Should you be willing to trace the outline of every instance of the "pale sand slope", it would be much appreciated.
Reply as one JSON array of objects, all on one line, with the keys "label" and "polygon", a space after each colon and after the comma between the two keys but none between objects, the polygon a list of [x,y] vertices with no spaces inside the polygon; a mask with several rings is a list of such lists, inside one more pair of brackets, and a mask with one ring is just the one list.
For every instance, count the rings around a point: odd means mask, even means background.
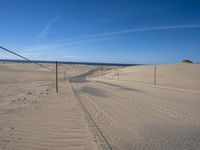
[{"label": "pale sand slope", "polygon": [[[70,149],[68,150],[77,149],[82,149],[89,150],[98,149],[97,145],[89,131],[87,121],[85,120],[83,112],[78,102],[73,95],[70,84],[66,82],[60,81],[59,86],[59,94],[55,94],[55,73],[44,70],[33,64],[0,64],[0,149],[5,150],[15,149],[13,150],[46,149]],[[66,71],[66,67],[70,71],[71,75],[83,72],[83,73],[91,69],[91,67],[75,66],[70,70],[71,66],[63,65],[58,68]],[[62,79],[64,74],[59,74],[60,79]],[[76,68],[76,70],[72,69]]]},{"label": "pale sand slope", "polygon": [[[157,65],[157,85],[165,86],[170,87],[187,89],[200,91],[200,64],[175,64],[171,65]],[[149,65],[145,66],[141,66],[127,67],[119,69],[119,79],[122,80],[139,82],[144,83],[148,83],[153,84],[154,82],[154,65]],[[107,71],[105,77],[108,79],[118,79],[118,73],[117,69],[111,69],[113,70]]]}]

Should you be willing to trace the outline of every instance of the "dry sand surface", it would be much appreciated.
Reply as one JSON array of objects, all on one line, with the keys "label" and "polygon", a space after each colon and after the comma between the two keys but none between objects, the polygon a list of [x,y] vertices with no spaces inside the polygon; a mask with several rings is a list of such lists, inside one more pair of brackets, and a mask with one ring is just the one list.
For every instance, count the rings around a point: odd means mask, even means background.
[{"label": "dry sand surface", "polygon": [[[157,65],[156,70],[156,81],[157,85],[160,85],[170,87],[187,89],[200,91],[200,64],[188,64],[180,63],[182,64],[164,65]],[[119,74],[119,79],[125,81],[132,81],[136,82],[153,84],[154,82],[154,65],[147,65],[145,66],[140,66],[128,67],[117,69],[113,69],[109,71],[105,72],[105,78],[110,79],[118,79],[118,72]]]},{"label": "dry sand surface", "polygon": [[[44,70],[33,64],[0,64],[0,149],[20,149],[53,149],[67,149],[71,150],[76,149],[115,149],[120,150],[124,149],[149,150],[196,150],[200,149],[200,94],[195,91],[199,91],[199,65],[184,64],[170,65],[160,65],[157,70],[160,74],[158,81],[159,84],[165,86],[186,89],[190,89],[187,91],[175,90],[172,88],[162,88],[154,86],[135,84],[135,82],[127,82],[127,80],[142,82],[152,83],[152,66],[127,67],[119,69],[120,75],[120,80],[117,80],[116,69],[106,70],[105,76],[93,77],[94,74],[101,73],[102,69],[96,70],[96,67],[75,65],[62,65],[58,67],[61,72],[67,70],[71,79],[63,81],[63,74],[59,74],[59,93],[55,94],[55,73]],[[195,92],[188,91],[193,89]],[[49,67],[53,67],[49,63]],[[169,79],[173,76],[173,79]]]},{"label": "dry sand surface", "polygon": [[[50,149],[54,150],[57,149],[70,149],[68,150],[77,149],[82,149],[89,150],[98,149],[89,131],[88,126],[81,108],[74,96],[70,85],[65,81],[60,81],[59,88],[59,94],[55,94],[55,73],[41,68],[34,64],[0,64],[0,150],[20,150],[43,149],[41,150]],[[89,67],[73,66],[68,66],[64,65],[59,67],[59,71],[66,69],[70,70],[71,76],[83,72],[88,71]],[[60,75],[60,80],[64,78],[62,73]]]}]

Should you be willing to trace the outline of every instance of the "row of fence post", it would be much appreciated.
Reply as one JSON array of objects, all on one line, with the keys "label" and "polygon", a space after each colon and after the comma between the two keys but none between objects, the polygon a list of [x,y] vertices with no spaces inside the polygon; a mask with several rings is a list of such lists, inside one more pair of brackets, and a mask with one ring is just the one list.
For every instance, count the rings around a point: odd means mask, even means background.
[{"label": "row of fence post", "polygon": [[[58,93],[58,63],[56,60],[56,93]],[[158,66],[154,65],[154,85],[156,85],[157,79],[156,81],[157,75],[157,67]],[[105,79],[105,74],[103,66],[101,69],[101,74],[103,79]],[[119,68],[116,68],[117,72],[117,79],[119,80],[120,79],[120,75]],[[64,80],[66,80],[66,71],[64,71]],[[68,71],[67,73],[67,79],[68,77]]]},{"label": "row of fence post", "polygon": [[[154,65],[154,70],[153,68],[154,72],[153,75],[154,73],[153,78],[153,84],[156,85],[157,83],[157,65]],[[98,70],[101,70],[101,75],[100,75],[97,73],[96,77],[98,77],[102,76],[102,79],[105,79],[106,74],[103,67],[100,69]],[[120,80],[120,72],[119,68],[116,68],[117,74],[116,72],[117,80]],[[94,73],[93,76],[94,77],[95,77]]]}]

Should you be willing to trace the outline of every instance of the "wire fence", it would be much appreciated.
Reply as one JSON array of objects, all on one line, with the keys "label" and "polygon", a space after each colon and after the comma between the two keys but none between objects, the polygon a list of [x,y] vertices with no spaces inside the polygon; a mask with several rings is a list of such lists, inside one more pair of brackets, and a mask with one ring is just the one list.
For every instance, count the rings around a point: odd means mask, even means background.
[{"label": "wire fence", "polygon": [[[60,79],[61,81],[61,78],[59,78],[59,74],[60,76],[62,73],[62,77],[63,75],[62,80],[66,80],[67,79],[66,75],[66,71],[62,69],[62,70],[57,69],[60,67],[61,67],[62,64],[56,61],[55,64],[56,65],[50,64],[45,64],[47,65],[39,63],[36,61],[34,61],[20,54],[13,51],[2,46],[0,46],[0,49],[4,51],[14,55],[24,60],[29,64],[30,67],[30,64],[34,64],[41,68],[42,68],[46,71],[48,72],[43,72],[41,73],[40,71],[40,75],[42,74],[44,76],[43,79],[44,81],[46,77],[46,80],[48,80],[48,75],[51,74],[51,78],[53,79],[54,78],[55,80],[55,84],[57,94],[58,92],[58,83]],[[15,71],[15,76],[17,76],[17,74]],[[34,74],[30,75],[28,76],[34,76]],[[35,70],[31,70],[33,74],[33,72]],[[52,75],[53,73],[54,74],[53,76],[55,77],[52,77]],[[22,64],[21,67],[23,67]],[[20,70],[20,67],[19,68]],[[37,69],[38,71],[38,68]]]},{"label": "wire fence", "polygon": [[[112,80],[130,81],[137,82],[139,82],[148,83],[156,85],[157,81],[157,65],[143,65],[145,66],[140,65],[139,66],[131,67],[118,67],[120,66],[112,67],[107,67],[103,66],[98,70],[91,75],[90,74],[90,78],[94,78]],[[127,68],[131,68],[132,70],[127,69]]]},{"label": "wire fence", "polygon": [[[155,85],[187,89],[196,90],[200,91],[200,84],[198,84],[200,78],[199,74],[200,70],[199,64],[183,64],[179,64],[167,65],[142,65],[125,67],[121,66],[100,65],[96,65],[94,71],[86,75],[90,78],[100,79],[105,80],[114,80],[134,82],[145,83]],[[40,68],[46,70],[46,72],[40,72],[44,80],[50,78],[54,84],[58,93],[58,84],[60,80],[69,80],[70,76],[69,69],[72,69],[74,64],[71,64],[72,68],[68,68],[60,62],[55,62],[55,64],[49,64],[39,63],[17,53],[4,47],[0,46],[0,49],[21,58],[30,64],[35,64]],[[32,69],[33,74],[29,77],[33,78],[35,73]],[[9,80],[9,74],[5,78]],[[18,78],[22,79],[19,74]],[[81,74],[76,74],[79,75]],[[17,73],[16,74],[17,77]]]}]

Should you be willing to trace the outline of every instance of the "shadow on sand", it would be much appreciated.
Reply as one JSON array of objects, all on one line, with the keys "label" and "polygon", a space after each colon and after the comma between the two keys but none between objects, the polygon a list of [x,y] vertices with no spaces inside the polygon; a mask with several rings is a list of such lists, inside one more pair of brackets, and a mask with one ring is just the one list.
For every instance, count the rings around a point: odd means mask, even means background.
[{"label": "shadow on sand", "polygon": [[85,86],[81,87],[82,88],[78,91],[80,92],[85,93],[96,96],[101,97],[108,97],[108,96],[105,91],[104,91],[100,89],[89,86]]}]

